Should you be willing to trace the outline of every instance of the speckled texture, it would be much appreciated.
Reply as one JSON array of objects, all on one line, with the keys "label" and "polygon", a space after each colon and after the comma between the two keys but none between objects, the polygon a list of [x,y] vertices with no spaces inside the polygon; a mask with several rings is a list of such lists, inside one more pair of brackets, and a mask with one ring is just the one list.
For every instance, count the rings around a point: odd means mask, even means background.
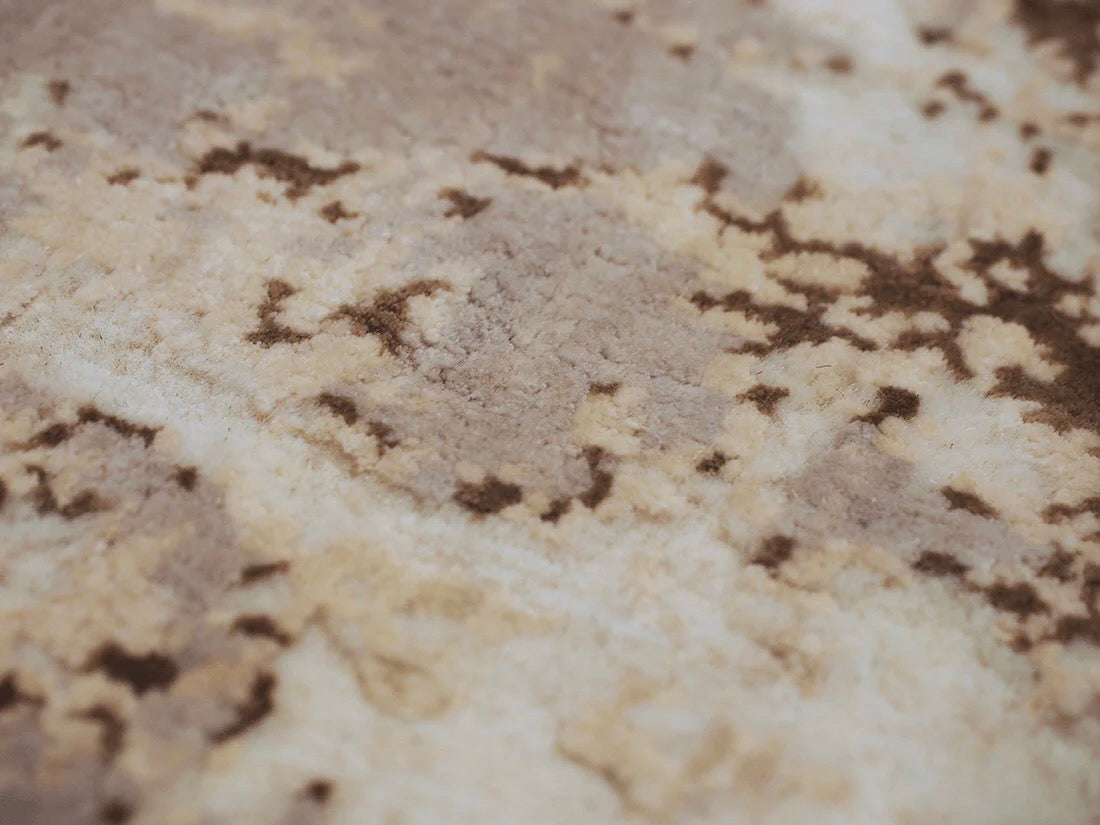
[{"label": "speckled texture", "polygon": [[443,0],[66,0],[0,0],[0,823],[1083,823],[1100,821],[1100,10],[1092,0]]}]

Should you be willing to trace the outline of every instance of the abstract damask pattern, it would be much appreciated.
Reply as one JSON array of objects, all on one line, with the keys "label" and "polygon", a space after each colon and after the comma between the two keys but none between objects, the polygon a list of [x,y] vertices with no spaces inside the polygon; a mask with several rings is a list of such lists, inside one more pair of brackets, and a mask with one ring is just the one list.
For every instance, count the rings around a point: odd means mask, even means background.
[{"label": "abstract damask pattern", "polygon": [[628,2],[344,2],[157,0],[0,3],[0,822],[610,822],[1093,821],[1100,788],[1100,215],[1100,15],[1084,0]]}]

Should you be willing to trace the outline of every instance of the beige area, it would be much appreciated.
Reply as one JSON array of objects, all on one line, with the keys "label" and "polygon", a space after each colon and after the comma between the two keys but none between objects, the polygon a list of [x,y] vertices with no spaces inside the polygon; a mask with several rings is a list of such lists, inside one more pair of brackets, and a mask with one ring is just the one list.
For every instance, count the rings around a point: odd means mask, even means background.
[{"label": "beige area", "polygon": [[449,2],[0,0],[0,823],[484,823],[1094,822],[1100,801],[1100,472],[1100,166],[1099,15],[1086,0],[974,0],[970,2],[743,0]]}]

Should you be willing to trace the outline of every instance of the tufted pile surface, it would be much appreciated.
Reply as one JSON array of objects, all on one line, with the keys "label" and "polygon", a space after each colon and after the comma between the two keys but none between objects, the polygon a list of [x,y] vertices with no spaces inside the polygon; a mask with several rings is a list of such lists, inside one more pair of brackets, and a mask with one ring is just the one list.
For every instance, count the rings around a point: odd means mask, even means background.
[{"label": "tufted pile surface", "polygon": [[0,0],[0,823],[972,823],[1097,822],[1100,790],[1100,4],[1087,0]]}]

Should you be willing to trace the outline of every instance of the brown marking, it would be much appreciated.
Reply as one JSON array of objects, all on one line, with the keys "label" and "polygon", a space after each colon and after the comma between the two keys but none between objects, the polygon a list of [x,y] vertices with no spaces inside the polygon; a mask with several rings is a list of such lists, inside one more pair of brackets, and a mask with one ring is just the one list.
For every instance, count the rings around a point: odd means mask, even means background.
[{"label": "brown marking", "polygon": [[594,509],[607,498],[611,491],[614,478],[612,474],[600,467],[607,455],[601,447],[590,446],[584,448],[584,455],[589,468],[591,482],[588,488],[576,497],[587,509]]},{"label": "brown marking", "polygon": [[595,395],[603,395],[612,396],[617,392],[621,385],[621,383],[617,381],[603,383],[599,382],[593,382],[589,384],[589,393]]},{"label": "brown marking", "polygon": [[753,558],[751,563],[765,568],[771,571],[775,571],[787,561],[793,554],[795,543],[790,537],[782,535],[774,535],[763,542],[760,550]]},{"label": "brown marking", "polygon": [[204,109],[198,111],[188,119],[194,120],[198,120],[209,123],[222,124],[228,123],[228,118],[225,116],[208,109]]},{"label": "brown marking", "polygon": [[308,339],[311,335],[297,331],[277,321],[276,317],[281,310],[283,301],[295,293],[295,289],[281,279],[273,279],[267,282],[266,297],[257,310],[259,324],[257,328],[246,335],[245,340],[266,349],[276,344],[295,344]]},{"label": "brown marking", "polygon": [[35,465],[27,465],[26,470],[36,476],[36,485],[29,495],[37,515],[45,515],[56,512],[59,506],[55,495],[49,483],[49,476],[42,467]]},{"label": "brown marking", "polygon": [[66,100],[71,91],[71,85],[68,81],[61,79],[50,80],[48,87],[49,94],[51,99],[56,106],[63,106]]},{"label": "brown marking", "polygon": [[164,690],[171,686],[178,674],[178,668],[170,658],[155,652],[139,655],[131,654],[114,642],[101,646],[90,658],[85,670],[100,670],[111,680],[128,684],[135,694],[140,695],[150,690]]},{"label": "brown marking", "polygon": [[966,74],[958,69],[946,73],[939,78],[936,84],[938,88],[944,88],[952,91],[959,100],[976,104],[979,108],[979,120],[984,121],[990,121],[999,116],[999,110],[985,94],[972,87]]},{"label": "brown marking", "polygon": [[942,114],[946,107],[942,102],[933,100],[925,103],[921,109],[923,115],[929,119],[935,119],[941,114]]},{"label": "brown marking", "polygon": [[729,174],[729,168],[709,155],[702,161],[689,182],[703,189],[707,195],[712,195],[719,191],[722,180]]},{"label": "brown marking", "polygon": [[216,743],[220,743],[243,733],[263,720],[274,708],[273,696],[276,685],[276,678],[271,674],[262,672],[256,676],[247,699],[236,707],[237,719],[231,723],[211,734],[211,740]]},{"label": "brown marking", "polygon": [[721,451],[716,451],[701,459],[695,466],[696,471],[704,474],[713,475],[717,475],[730,459]]},{"label": "brown marking", "polygon": [[414,297],[431,295],[440,290],[449,290],[450,286],[441,280],[416,280],[396,290],[381,290],[370,305],[343,305],[333,314],[333,318],[345,318],[351,321],[354,335],[375,335],[380,338],[384,348],[393,355],[399,354],[405,346],[401,336],[409,321],[408,301]]},{"label": "brown marking", "polygon": [[1037,571],[1038,575],[1051,578],[1063,583],[1069,581],[1073,578],[1072,567],[1076,556],[1058,547]]},{"label": "brown marking", "polygon": [[96,723],[100,726],[100,748],[103,760],[107,763],[113,762],[123,747],[125,735],[125,724],[111,708],[102,704],[98,704],[79,714],[80,717]]},{"label": "brown marking", "polygon": [[334,200],[323,207],[319,210],[319,214],[329,222],[335,224],[340,220],[353,218],[358,216],[358,213],[349,212],[345,210],[342,201]]},{"label": "brown marking", "polygon": [[1100,52],[1100,5],[1092,0],[1015,0],[1013,20],[1026,31],[1029,45],[1052,41],[1057,42],[1060,54],[1073,63],[1073,76],[1082,86],[1095,69]]},{"label": "brown marking", "polygon": [[685,62],[689,62],[694,54],[696,46],[690,44],[675,44],[669,47],[668,52],[670,55]]},{"label": "brown marking", "polygon": [[289,645],[293,640],[289,635],[280,629],[270,617],[260,614],[250,614],[238,617],[232,624],[231,630],[252,637],[259,637],[271,639],[283,646]]},{"label": "brown marking", "polygon": [[173,478],[176,483],[185,490],[192,491],[196,485],[198,473],[196,467],[179,467],[174,474]]},{"label": "brown marking", "polygon": [[160,428],[135,424],[119,417],[102,412],[92,405],[84,405],[78,411],[78,421],[82,424],[100,424],[109,428],[124,438],[139,437],[147,448],[151,445]]},{"label": "brown marking", "polygon": [[128,167],[119,170],[106,178],[107,182],[112,185],[117,185],[126,186],[131,182],[140,176],[140,170],[132,167]]},{"label": "brown marking", "polygon": [[193,173],[198,175],[215,174],[233,175],[243,166],[252,164],[261,176],[271,177],[288,185],[284,193],[289,199],[294,200],[308,193],[312,187],[326,185],[339,178],[357,172],[361,166],[354,162],[345,162],[334,168],[313,167],[305,158],[278,149],[268,148],[253,149],[249,143],[241,141],[234,149],[219,147],[212,148],[196,162]]},{"label": "brown marking", "polygon": [[350,398],[326,392],[317,396],[316,401],[335,415],[340,416],[348,426],[355,424],[359,417],[355,402]]},{"label": "brown marking", "polygon": [[961,562],[950,554],[936,551],[924,551],[917,560],[912,563],[913,570],[927,575],[939,577],[961,577],[968,572],[969,566]]},{"label": "brown marking", "polygon": [[243,568],[240,573],[240,584],[245,585],[252,584],[259,581],[267,579],[275,575],[285,573],[289,570],[290,562],[283,560],[273,562],[252,564]]},{"label": "brown marking", "polygon": [[819,197],[823,194],[820,185],[815,181],[807,178],[803,176],[798,179],[787,192],[784,196],[784,200],[788,202],[801,202]]},{"label": "brown marking", "polygon": [[570,510],[572,502],[569,497],[561,497],[552,501],[546,510],[540,516],[540,520],[550,523],[555,523]]},{"label": "brown marking", "polygon": [[9,672],[0,681],[0,713],[22,704],[28,704],[36,707],[42,704],[42,699],[20,691],[14,673]]},{"label": "brown marking", "polygon": [[628,25],[633,22],[635,15],[635,11],[628,9],[622,9],[614,12],[613,17],[617,22],[623,25]]},{"label": "brown marking", "polygon": [[953,33],[949,28],[941,26],[922,26],[918,28],[918,36],[922,43],[929,46],[944,43],[949,43],[953,42]]},{"label": "brown marking", "polygon": [[461,189],[453,188],[445,188],[438,193],[439,198],[447,200],[451,203],[443,217],[459,216],[463,219],[470,219],[486,209],[492,202],[492,198],[478,198]]},{"label": "brown marking", "polygon": [[1053,632],[1049,638],[1063,644],[1067,644],[1080,640],[1096,645],[1100,645],[1100,623],[1095,616],[1067,615],[1059,617]]},{"label": "brown marking", "polygon": [[1045,147],[1037,147],[1032,153],[1029,165],[1030,170],[1037,175],[1044,175],[1048,170],[1052,156],[1051,150]]},{"label": "brown marking", "polygon": [[1032,585],[1026,582],[1011,584],[998,582],[985,589],[986,599],[993,607],[1001,611],[1014,613],[1022,619],[1037,613],[1045,613],[1050,610],[1047,605],[1038,594]]},{"label": "brown marking", "polygon": [[69,521],[88,514],[102,511],[108,509],[108,504],[99,497],[94,491],[84,490],[63,506],[58,511],[61,516]]},{"label": "brown marking", "polygon": [[824,64],[827,69],[837,74],[850,74],[853,69],[853,64],[851,58],[846,55],[836,55],[828,58]]},{"label": "brown marking", "polygon": [[758,384],[738,396],[738,400],[744,400],[753,403],[761,413],[770,416],[774,414],[777,406],[780,401],[790,395],[790,391],[786,388],[762,384]]},{"label": "brown marking", "polygon": [[396,435],[393,427],[383,422],[375,420],[368,421],[368,433],[375,441],[380,454],[383,454],[400,444],[400,440]]},{"label": "brown marking", "polygon": [[1021,139],[1027,141],[1039,134],[1041,130],[1034,122],[1026,121],[1021,123],[1018,130]]},{"label": "brown marking", "polygon": [[993,518],[997,517],[997,511],[976,495],[947,486],[944,486],[941,490],[942,495],[949,501],[949,509],[961,509],[983,518]]},{"label": "brown marking", "polygon": [[556,189],[566,186],[578,185],[583,182],[578,165],[573,164],[559,170],[549,166],[532,167],[515,158],[488,153],[480,150],[471,154],[471,161],[476,162],[489,162],[498,167],[508,175],[515,176],[532,177],[552,188]]},{"label": "brown marking", "polygon": [[118,799],[113,799],[108,801],[100,808],[99,815],[100,820],[107,825],[125,825],[129,822],[133,815],[133,809],[130,805],[123,801]]},{"label": "brown marking", "polygon": [[24,449],[33,449],[41,447],[53,448],[72,437],[73,429],[71,425],[58,422],[35,434],[25,445]]},{"label": "brown marking", "polygon": [[479,484],[461,483],[453,497],[456,502],[471,512],[481,515],[495,514],[508,507],[519,503],[523,497],[522,489],[515,484],[504,482],[491,475]]},{"label": "brown marking", "polygon": [[0,478],[0,509],[2,509],[7,499],[8,495],[8,491],[6,483]]},{"label": "brown marking", "polygon": [[25,138],[21,145],[22,148],[29,148],[37,146],[42,146],[48,152],[52,152],[63,145],[61,141],[48,132],[44,131],[40,131],[31,134]]},{"label": "brown marking", "polygon": [[887,386],[879,388],[876,409],[869,414],[855,418],[854,421],[864,421],[879,427],[886,418],[895,417],[905,420],[910,420],[914,418],[919,410],[920,402],[919,396],[906,389],[894,386]]},{"label": "brown marking", "polygon": [[310,782],[302,791],[302,795],[319,805],[324,805],[330,799],[333,788],[331,781],[321,779],[317,779]]}]

